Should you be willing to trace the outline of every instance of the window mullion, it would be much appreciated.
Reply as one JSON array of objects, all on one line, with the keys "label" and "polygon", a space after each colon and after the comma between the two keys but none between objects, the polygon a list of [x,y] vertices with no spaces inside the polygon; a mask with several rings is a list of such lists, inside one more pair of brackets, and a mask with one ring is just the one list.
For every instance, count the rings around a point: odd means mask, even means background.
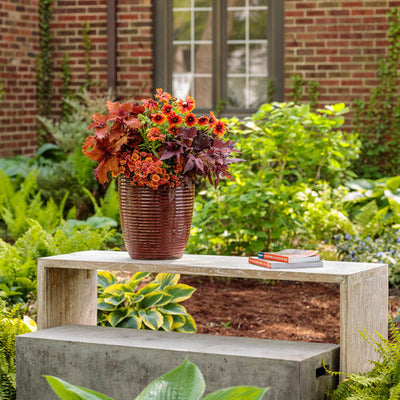
[{"label": "window mullion", "polygon": [[213,67],[213,108],[215,108],[221,100],[226,99],[226,51],[227,53],[226,44],[226,0],[213,0]]}]

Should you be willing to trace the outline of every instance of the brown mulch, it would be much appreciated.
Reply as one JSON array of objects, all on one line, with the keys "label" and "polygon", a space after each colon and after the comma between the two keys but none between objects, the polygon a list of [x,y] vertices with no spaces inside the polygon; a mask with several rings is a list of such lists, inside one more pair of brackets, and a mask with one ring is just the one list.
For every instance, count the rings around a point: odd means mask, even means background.
[{"label": "brown mulch", "polygon": [[[198,333],[228,336],[241,336],[258,338],[331,343],[339,343],[339,286],[332,284],[277,281],[264,281],[236,279],[182,276],[180,281],[197,288],[191,298],[183,303],[187,310],[193,317],[197,325]],[[400,313],[400,294],[393,291],[390,297],[390,310],[392,317]]]}]

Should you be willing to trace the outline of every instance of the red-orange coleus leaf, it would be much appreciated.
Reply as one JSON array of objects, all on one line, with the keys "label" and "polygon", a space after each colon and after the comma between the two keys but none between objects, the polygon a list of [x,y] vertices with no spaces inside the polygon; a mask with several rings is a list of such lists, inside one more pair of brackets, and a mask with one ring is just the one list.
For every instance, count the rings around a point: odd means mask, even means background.
[{"label": "red-orange coleus leaf", "polygon": [[108,129],[108,125],[106,124],[107,120],[107,117],[101,114],[97,113],[96,113],[92,115],[92,118],[93,122],[89,125],[88,129],[94,129],[94,131],[96,135],[99,139],[103,138],[107,135]]},{"label": "red-orange coleus leaf", "polygon": [[117,176],[119,173],[119,159],[118,157],[121,147],[128,142],[128,135],[121,135],[116,129],[112,132],[111,130],[109,136],[100,138],[96,136],[89,136],[85,141],[82,148],[83,154],[99,163],[98,167],[95,170],[95,175],[99,182],[103,185],[108,182],[108,173],[111,172],[113,176]]}]

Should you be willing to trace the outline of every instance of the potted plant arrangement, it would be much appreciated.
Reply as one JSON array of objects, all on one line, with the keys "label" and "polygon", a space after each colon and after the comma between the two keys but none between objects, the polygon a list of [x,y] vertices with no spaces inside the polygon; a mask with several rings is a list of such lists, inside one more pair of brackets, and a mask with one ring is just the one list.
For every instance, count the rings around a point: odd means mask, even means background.
[{"label": "potted plant arrangement", "polygon": [[94,134],[87,137],[83,145],[83,153],[98,163],[95,173],[97,179],[103,186],[112,178],[118,177],[119,197],[122,229],[125,245],[131,258],[140,259],[170,259],[182,257],[188,240],[193,212],[194,192],[194,183],[197,178],[205,178],[216,187],[222,178],[233,179],[228,170],[230,164],[241,159],[232,158],[232,153],[237,152],[234,141],[222,139],[228,127],[223,121],[217,119],[212,112],[199,117],[194,114],[195,102],[189,95],[184,99],[178,99],[158,88],[153,99],[142,100],[141,104],[129,102],[123,104],[107,101],[108,115],[94,114],[89,129],[94,129]]}]

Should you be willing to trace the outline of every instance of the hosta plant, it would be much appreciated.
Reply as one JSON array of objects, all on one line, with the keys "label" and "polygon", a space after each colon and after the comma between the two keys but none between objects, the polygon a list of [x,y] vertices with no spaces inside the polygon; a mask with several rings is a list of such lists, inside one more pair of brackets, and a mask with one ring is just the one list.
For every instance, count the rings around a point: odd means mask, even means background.
[{"label": "hosta plant", "polygon": [[184,332],[196,332],[196,325],[192,317],[188,314],[184,306],[179,303],[191,297],[195,289],[189,285],[178,283],[180,274],[158,273],[154,279],[146,282],[151,274],[146,272],[137,272],[127,281],[118,282],[117,277],[108,271],[98,271],[98,324],[103,326]]},{"label": "hosta plant", "polygon": [[[203,375],[197,366],[186,359],[181,365],[151,382],[134,400],[200,400],[205,390],[205,383]],[[95,391],[76,386],[58,378],[50,376],[45,376],[48,382],[56,394],[63,400],[113,400],[113,399]],[[248,386],[238,386],[222,389],[209,394],[202,399],[204,400],[261,400],[268,389]]]}]

